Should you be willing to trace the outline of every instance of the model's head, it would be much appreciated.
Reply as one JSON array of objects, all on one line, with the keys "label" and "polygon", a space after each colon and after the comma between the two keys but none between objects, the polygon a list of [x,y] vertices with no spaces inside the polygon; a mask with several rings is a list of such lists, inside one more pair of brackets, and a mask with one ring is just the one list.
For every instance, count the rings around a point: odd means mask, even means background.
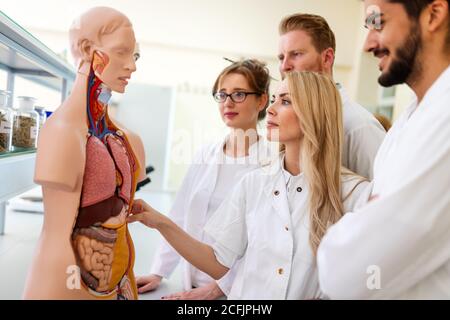
[{"label": "model's head", "polygon": [[91,65],[97,77],[107,86],[112,90],[118,92],[123,93],[131,75],[136,69],[135,61],[137,56],[137,48],[136,41],[132,25],[128,18],[120,12],[114,9],[106,7],[96,7],[86,12],[74,21],[69,32],[71,51],[79,71],[85,73]]},{"label": "model's head", "polygon": [[307,179],[309,186],[311,224],[310,241],[313,250],[315,253],[328,226],[338,221],[342,215],[342,207],[340,193],[341,179],[341,149],[343,133],[341,97],[334,83],[329,77],[313,72],[299,72],[295,71],[288,73],[273,98],[272,103],[268,109],[267,127],[269,141],[279,141],[282,149],[289,144],[297,143],[301,145],[300,165]]},{"label": "model's head", "polygon": [[284,18],[280,23],[279,28],[279,50],[278,54],[279,64],[279,70],[283,78],[286,72],[293,71],[311,71],[323,73],[331,76],[334,62],[336,47],[335,35],[324,18],[318,15],[306,14],[294,14]]},{"label": "model's head", "polygon": [[218,103],[221,116],[225,124],[230,128],[247,130],[256,127],[257,122],[265,117],[269,99],[269,94],[270,78],[269,71],[264,63],[253,59],[251,60],[244,60],[233,63],[222,71],[217,78],[212,91],[214,98]]},{"label": "model's head", "polygon": [[437,54],[450,55],[450,28],[449,5],[448,0],[365,0],[366,14],[366,26],[369,30],[365,45],[365,50],[374,54],[379,60],[379,68],[381,72],[379,79],[380,84],[387,87],[404,83],[412,84],[422,77],[423,64],[426,59],[435,59]]}]

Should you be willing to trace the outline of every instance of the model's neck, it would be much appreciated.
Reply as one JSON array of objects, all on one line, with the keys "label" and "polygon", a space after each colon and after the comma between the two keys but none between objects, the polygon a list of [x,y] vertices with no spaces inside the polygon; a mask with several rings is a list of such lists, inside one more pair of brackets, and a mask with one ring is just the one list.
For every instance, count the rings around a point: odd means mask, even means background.
[{"label": "model's neck", "polygon": [[86,105],[88,97],[93,97],[89,99],[91,114],[95,122],[101,121],[107,112],[107,108],[111,95],[111,90],[96,77],[94,81],[95,85],[92,86],[90,90],[88,89],[89,81],[90,66],[86,63],[78,70],[71,93],[68,98],[77,106],[77,112],[84,115],[86,114]]},{"label": "model's neck", "polygon": [[436,58],[430,59],[424,59],[417,73],[411,76],[407,83],[410,87],[415,93],[417,97],[419,103],[421,102],[428,91],[437,80],[442,74],[450,65],[450,55],[440,55]]},{"label": "model's neck", "polygon": [[105,85],[97,78],[94,79],[95,83],[99,83],[99,87],[94,86],[91,90],[90,95],[95,98],[90,102],[92,102],[91,106],[91,111],[94,117],[94,120],[98,122],[103,119],[107,111],[108,104],[111,97],[111,90]]}]

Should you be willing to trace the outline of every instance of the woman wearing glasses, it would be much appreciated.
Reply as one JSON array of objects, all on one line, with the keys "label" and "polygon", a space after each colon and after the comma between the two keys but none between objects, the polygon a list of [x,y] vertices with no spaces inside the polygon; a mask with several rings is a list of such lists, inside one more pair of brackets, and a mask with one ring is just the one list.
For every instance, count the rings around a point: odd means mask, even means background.
[{"label": "woman wearing glasses", "polygon": [[315,255],[320,242],[328,227],[337,222],[345,212],[365,203],[368,197],[368,182],[341,167],[341,155],[343,128],[340,96],[333,82],[325,76],[309,72],[294,72],[288,74],[278,90],[272,105],[268,109],[268,140],[280,142],[282,151],[276,160],[246,175],[233,190],[205,226],[205,231],[214,240],[206,244],[192,238],[167,218],[139,199],[132,208],[135,214],[129,217],[128,221],[139,221],[152,228],[156,228],[185,259],[214,278],[219,279],[240,259],[228,299],[316,299],[325,298],[319,287]]},{"label": "woman wearing glasses", "polygon": [[[246,60],[233,63],[222,71],[217,78],[213,88],[213,97],[218,102],[220,114],[222,119],[230,131],[223,141],[205,147],[196,155],[180,188],[169,216],[175,223],[193,237],[199,241],[211,244],[212,239],[204,233],[203,227],[225,198],[244,175],[260,166],[261,162],[270,157],[270,150],[268,145],[257,131],[257,124],[259,120],[264,119],[269,98],[268,94],[270,81],[269,71],[264,64],[256,60]],[[216,282],[212,277],[183,261],[184,265],[184,287],[187,292],[177,293],[162,298],[169,299],[214,299],[222,297],[231,287],[231,283],[234,277],[233,271],[229,273],[224,278]],[[179,254],[168,244],[163,242],[157,251],[153,264],[150,275],[136,278],[140,293],[156,289],[160,285],[162,278],[168,278],[175,268],[180,260]]]}]

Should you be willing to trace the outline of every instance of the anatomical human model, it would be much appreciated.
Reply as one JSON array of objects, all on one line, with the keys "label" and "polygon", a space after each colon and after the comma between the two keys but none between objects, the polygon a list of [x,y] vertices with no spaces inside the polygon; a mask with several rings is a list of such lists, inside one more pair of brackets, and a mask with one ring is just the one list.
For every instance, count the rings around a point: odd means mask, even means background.
[{"label": "anatomical human model", "polygon": [[143,180],[146,175],[139,169],[145,165],[143,145],[138,136],[124,129],[119,129],[108,116],[107,107],[112,91],[123,93],[131,75],[136,69],[135,61],[138,54],[133,28],[127,17],[113,8],[97,7],[86,12],[74,22],[70,30],[71,50],[78,68],[77,76],[70,95],[47,121],[39,137],[34,181],[42,186],[44,206],[44,224],[27,280],[23,297],[27,299],[137,299],[137,290],[133,272],[134,258],[134,246],[128,230],[126,219],[132,205],[137,182]]}]

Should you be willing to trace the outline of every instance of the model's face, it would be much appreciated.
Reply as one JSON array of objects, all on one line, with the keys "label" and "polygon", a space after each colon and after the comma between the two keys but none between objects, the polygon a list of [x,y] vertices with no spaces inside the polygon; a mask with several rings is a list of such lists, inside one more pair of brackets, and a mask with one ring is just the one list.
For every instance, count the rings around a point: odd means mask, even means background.
[{"label": "model's face", "polygon": [[287,80],[283,80],[283,81],[272,98],[271,104],[267,110],[267,137],[269,141],[282,143],[283,145],[293,141],[298,141],[304,136],[300,127],[299,120],[293,108],[290,95],[288,89]]},{"label": "model's face", "polygon": [[[247,130],[256,127],[259,112],[263,109],[264,105],[263,96],[251,94],[253,95],[247,95],[243,102],[233,102],[230,96],[223,102],[219,103],[219,108],[222,119],[227,126],[231,128]],[[222,78],[218,87],[218,92],[223,92],[227,94],[231,94],[234,92],[255,92],[255,90],[251,89],[246,78],[243,75],[235,73],[230,73]]]},{"label": "model's face", "polygon": [[126,26],[119,28],[111,34],[103,36],[101,40],[102,44],[101,48],[97,48],[94,52],[93,63],[93,68],[95,73],[103,83],[115,92],[123,93],[124,92],[132,73],[136,71],[136,66],[135,62],[136,58],[136,40],[132,27]]},{"label": "model's face", "polygon": [[364,49],[368,52],[372,52],[379,60],[379,67],[381,74],[378,80],[380,84],[386,87],[407,82],[413,74],[420,70],[421,33],[419,25],[410,20],[402,4],[398,3],[390,3],[385,0],[365,0],[366,16],[366,26],[369,30]]},{"label": "model's face", "polygon": [[305,71],[324,72],[324,66],[322,62],[321,54],[316,49],[313,44],[310,36],[305,31],[299,30],[294,30],[282,35],[279,40],[279,51],[278,55],[279,63],[279,70],[284,80],[285,73],[291,71]]}]

